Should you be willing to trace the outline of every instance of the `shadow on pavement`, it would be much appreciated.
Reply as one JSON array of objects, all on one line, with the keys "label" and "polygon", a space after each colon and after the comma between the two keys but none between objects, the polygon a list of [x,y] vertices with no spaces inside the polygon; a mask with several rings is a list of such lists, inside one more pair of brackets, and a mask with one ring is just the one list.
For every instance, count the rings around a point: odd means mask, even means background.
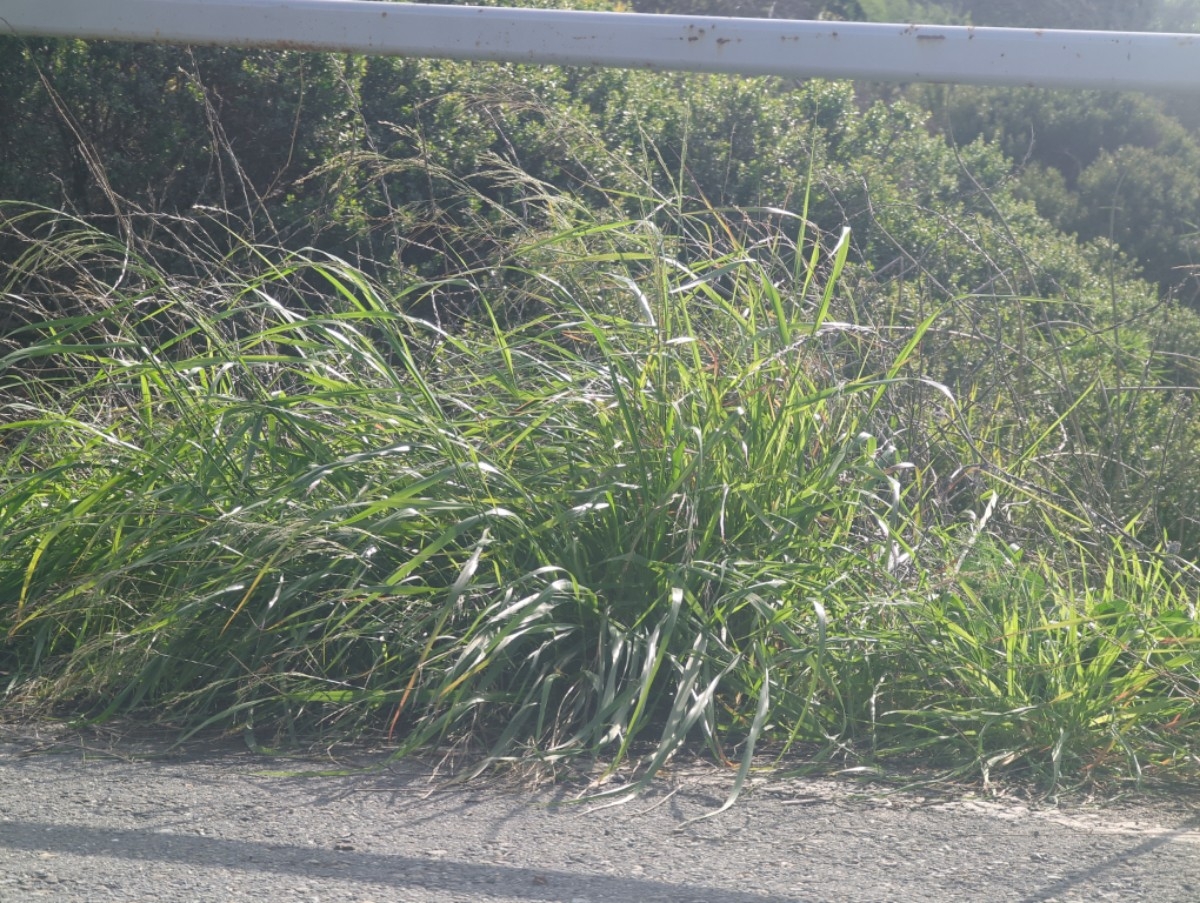
[{"label": "shadow on pavement", "polygon": [[[1200,816],[1176,828],[1156,835],[1129,849],[1125,849],[1101,862],[1089,864],[1086,869],[1079,869],[1054,881],[1035,893],[1021,898],[1020,903],[1041,903],[1058,898],[1063,894],[1074,889],[1080,885],[1093,882],[1102,874],[1110,871],[1137,858],[1148,854],[1200,828]],[[1200,889],[1198,889],[1198,899],[1200,899]]]},{"label": "shadow on pavement", "polygon": [[575,895],[600,894],[630,900],[674,898],[693,900],[700,894],[706,903],[795,903],[795,899],[707,887],[688,886],[641,879],[486,863],[477,864],[432,857],[417,857],[227,839],[152,831],[55,825],[43,822],[11,821],[0,823],[0,847],[16,850],[163,862],[263,872],[441,890],[453,892],[469,887],[473,893],[537,901],[562,901],[565,887]]}]

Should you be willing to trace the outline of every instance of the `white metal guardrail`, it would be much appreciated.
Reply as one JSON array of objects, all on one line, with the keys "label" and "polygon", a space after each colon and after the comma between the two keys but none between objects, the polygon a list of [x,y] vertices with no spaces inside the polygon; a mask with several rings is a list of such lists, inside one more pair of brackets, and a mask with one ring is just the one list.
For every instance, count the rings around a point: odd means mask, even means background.
[{"label": "white metal guardrail", "polygon": [[990,28],[654,15],[395,3],[376,0],[0,0],[0,29],[16,35],[277,48],[490,61],[852,79],[897,82],[949,82],[994,85],[1116,89],[1200,90],[1200,35]]}]

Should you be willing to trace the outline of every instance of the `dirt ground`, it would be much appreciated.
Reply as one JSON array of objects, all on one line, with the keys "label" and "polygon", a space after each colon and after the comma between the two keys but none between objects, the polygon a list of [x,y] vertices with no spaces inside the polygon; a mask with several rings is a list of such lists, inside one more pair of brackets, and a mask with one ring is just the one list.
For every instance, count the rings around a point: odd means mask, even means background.
[{"label": "dirt ground", "polygon": [[0,903],[31,901],[352,901],[356,903],[487,901],[734,903],[791,903],[795,901],[956,901],[1137,901],[1200,903],[1200,795],[1183,792],[1116,801],[1056,806],[910,788],[898,790],[846,780],[756,776],[750,791],[732,808],[712,818],[690,821],[721,806],[731,775],[704,763],[677,767],[647,794],[619,806],[577,802],[580,784],[531,787],[512,779],[449,785],[428,762],[388,762],[384,753],[280,758],[252,753],[242,742],[204,743],[165,754],[162,743],[33,725],[0,725]]}]

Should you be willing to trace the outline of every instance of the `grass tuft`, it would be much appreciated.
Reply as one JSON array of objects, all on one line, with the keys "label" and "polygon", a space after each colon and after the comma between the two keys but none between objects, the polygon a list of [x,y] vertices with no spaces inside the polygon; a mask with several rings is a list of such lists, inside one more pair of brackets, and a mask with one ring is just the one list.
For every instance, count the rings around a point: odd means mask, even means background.
[{"label": "grass tuft", "polygon": [[[0,351],[0,666],[9,696],[54,701],[101,718],[138,711],[181,726],[391,736],[403,753],[433,744],[466,743],[492,761],[526,750],[550,761],[585,755],[638,764],[647,781],[687,742],[739,766],[734,796],[762,748],[864,762],[917,756],[957,774],[1023,771],[1052,786],[1194,768],[1198,643],[1194,573],[1116,538],[1099,554],[1045,515],[1050,543],[1035,556],[1013,548],[991,517],[1009,485],[1000,466],[984,473],[973,521],[942,512],[921,490],[923,465],[903,450],[934,446],[956,401],[913,366],[936,315],[883,333],[832,319],[848,240],[822,245],[804,219],[775,211],[718,211],[679,200],[638,219],[601,223],[563,204],[552,227],[514,237],[491,266],[388,290],[340,259],[245,246],[238,257],[196,258],[188,276],[159,265],[145,245],[110,238],[78,220],[12,207],[4,219],[28,244],[3,291],[30,315]],[[892,397],[932,390],[942,400],[917,438],[896,429]],[[477,301],[453,326],[421,315],[449,293]]]}]

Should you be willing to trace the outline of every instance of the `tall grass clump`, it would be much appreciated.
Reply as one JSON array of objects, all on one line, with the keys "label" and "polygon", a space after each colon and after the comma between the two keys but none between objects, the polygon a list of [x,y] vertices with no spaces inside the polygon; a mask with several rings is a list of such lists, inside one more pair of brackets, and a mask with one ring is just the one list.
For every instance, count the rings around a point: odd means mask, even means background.
[{"label": "tall grass clump", "polygon": [[[719,211],[678,198],[639,217],[604,221],[560,197],[488,265],[387,290],[339,258],[245,246],[230,256],[194,248],[188,277],[155,263],[160,248],[129,233],[120,241],[52,211],[9,206],[3,217],[24,250],[2,290],[21,316],[0,356],[0,664],[9,700],[48,700],[99,717],[136,711],[184,726],[389,735],[403,751],[452,742],[498,757],[525,750],[550,760],[583,754],[639,762],[648,778],[686,741],[748,767],[754,750],[812,743],[827,756],[905,755],[991,772],[1017,763],[1059,782],[1117,758],[1126,770],[1188,763],[1180,737],[1195,736],[1197,626],[1190,578],[1123,546],[1102,559],[1060,533],[1061,547],[1025,561],[986,525],[992,509],[965,524],[931,507],[905,446],[924,446],[896,429],[894,396],[925,397],[931,437],[956,420],[948,391],[909,374],[934,317],[879,332],[833,319],[848,242],[819,237],[803,218],[776,211]],[[1012,488],[992,470],[981,507]]]},{"label": "tall grass clump", "polygon": [[[682,216],[685,235],[670,238],[650,220],[578,225],[527,239],[500,268],[389,295],[338,259],[247,251],[245,276],[229,261],[206,280],[182,281],[76,222],[46,220],[7,290],[20,301],[22,286],[81,284],[91,297],[71,299],[83,311],[26,325],[5,364],[35,361],[7,390],[2,534],[10,680],[36,675],[59,696],[111,711],[150,706],[188,720],[305,720],[383,726],[423,743],[470,726],[504,746],[520,739],[547,751],[613,746],[618,758],[651,731],[667,751],[687,737],[758,734],[779,701],[795,696],[798,735],[822,736],[826,709],[811,705],[830,590],[884,570],[894,539],[880,532],[897,502],[870,415],[895,374],[838,374],[836,327],[824,321],[846,246],[795,263],[780,286],[781,246],[746,247],[716,212]],[[464,286],[479,295],[478,314],[450,332],[406,312]],[[785,644],[794,663],[775,677],[767,664]]]}]

